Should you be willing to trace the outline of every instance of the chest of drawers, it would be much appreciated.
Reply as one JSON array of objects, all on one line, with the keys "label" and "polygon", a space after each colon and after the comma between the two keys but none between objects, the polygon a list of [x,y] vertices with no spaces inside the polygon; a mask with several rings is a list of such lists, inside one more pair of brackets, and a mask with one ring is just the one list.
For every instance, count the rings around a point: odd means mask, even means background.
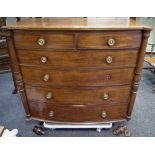
[{"label": "chest of drawers", "polygon": [[151,28],[142,26],[126,19],[112,19],[78,18],[52,18],[48,19],[31,19],[18,22],[14,25],[6,27],[8,32],[8,37],[7,37],[13,72],[15,76],[16,82],[25,110],[27,118],[41,120],[49,122],[70,123],[90,123],[113,122],[130,119],[141,75],[141,73],[144,57],[146,47]]}]

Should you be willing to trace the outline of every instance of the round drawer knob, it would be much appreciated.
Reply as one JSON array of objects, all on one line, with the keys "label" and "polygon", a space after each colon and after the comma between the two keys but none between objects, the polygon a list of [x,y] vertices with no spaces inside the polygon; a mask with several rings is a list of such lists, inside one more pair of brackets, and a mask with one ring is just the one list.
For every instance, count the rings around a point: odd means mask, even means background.
[{"label": "round drawer knob", "polygon": [[51,92],[48,92],[46,96],[46,99],[49,99],[47,100],[52,99],[53,95]]},{"label": "round drawer knob", "polygon": [[47,74],[46,73],[43,77],[43,79],[45,82],[49,81],[49,75]]},{"label": "round drawer knob", "polygon": [[43,63],[47,63],[48,59],[48,58],[44,56],[42,57],[41,58],[41,62]]},{"label": "round drawer knob", "polygon": [[106,62],[107,64],[111,64],[113,60],[114,59],[110,56],[107,56],[106,58]]},{"label": "round drawer knob", "polygon": [[106,112],[102,112],[101,115],[102,118],[106,118],[107,117],[107,113]]},{"label": "round drawer knob", "polygon": [[53,117],[54,115],[54,111],[50,111],[49,113],[49,117]]},{"label": "round drawer knob", "polygon": [[103,98],[104,100],[108,100],[109,98],[109,94],[108,93],[104,93]]},{"label": "round drawer knob", "polygon": [[41,46],[43,46],[45,43],[45,39],[43,38],[39,38],[38,40],[38,44]]},{"label": "round drawer knob", "polygon": [[108,43],[109,46],[114,46],[115,44],[115,40],[113,38],[109,38]]}]

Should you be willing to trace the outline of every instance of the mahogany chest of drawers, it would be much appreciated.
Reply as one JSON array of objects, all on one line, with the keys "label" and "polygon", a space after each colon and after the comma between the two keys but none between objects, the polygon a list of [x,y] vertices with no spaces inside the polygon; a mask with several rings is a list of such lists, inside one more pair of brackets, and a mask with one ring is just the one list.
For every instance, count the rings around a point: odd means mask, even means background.
[{"label": "mahogany chest of drawers", "polygon": [[130,21],[129,19],[95,18],[44,18],[42,19],[31,19],[20,21],[13,25],[7,27],[7,37],[12,66],[12,70],[16,80],[16,84],[21,95],[27,118],[42,120],[48,122],[73,123],[90,123],[113,122],[121,121],[126,119],[130,119],[141,75],[141,73],[146,47],[151,28],[136,24],[135,21]]}]

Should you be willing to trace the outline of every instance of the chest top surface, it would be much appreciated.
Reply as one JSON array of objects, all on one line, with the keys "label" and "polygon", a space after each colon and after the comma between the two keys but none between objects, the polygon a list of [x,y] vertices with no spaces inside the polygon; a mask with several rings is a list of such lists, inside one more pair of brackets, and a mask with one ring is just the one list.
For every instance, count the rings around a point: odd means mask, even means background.
[{"label": "chest top surface", "polygon": [[138,30],[147,29],[151,29],[151,28],[138,23],[134,20],[130,20],[129,18],[105,18],[94,18],[90,17],[86,18],[77,18],[59,17],[57,18],[55,17],[51,18],[30,18],[19,21],[14,24],[5,26],[4,28],[18,30],[61,30],[124,30],[140,29]]}]

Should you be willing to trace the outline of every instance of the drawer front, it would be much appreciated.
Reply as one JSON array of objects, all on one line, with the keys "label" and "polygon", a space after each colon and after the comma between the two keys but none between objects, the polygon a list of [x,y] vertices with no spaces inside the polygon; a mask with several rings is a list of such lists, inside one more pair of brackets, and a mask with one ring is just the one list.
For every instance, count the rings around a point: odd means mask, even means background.
[{"label": "drawer front", "polygon": [[81,123],[88,122],[92,123],[95,122],[114,121],[116,120],[125,119],[126,117],[127,107],[128,105],[127,104],[115,106],[116,105],[110,106],[101,105],[93,106],[83,106],[79,107],[69,106],[55,106],[46,105],[45,103],[35,102],[30,102],[29,105],[32,117],[43,119],[50,121],[67,122],[77,122]]},{"label": "drawer front", "polygon": [[85,51],[71,52],[65,51],[67,52],[41,51],[37,51],[19,50],[18,53],[20,64],[25,65],[30,65],[28,66],[35,65],[40,65],[45,66],[45,67],[49,65],[53,67],[68,67],[72,68],[77,67],[96,67],[101,68],[105,67],[106,68],[117,67],[126,66],[135,67],[137,58],[137,55],[138,51],[136,50],[115,50],[91,51]]},{"label": "drawer front", "polygon": [[138,48],[140,47],[141,39],[141,31],[106,31],[104,32],[82,32],[78,34],[78,48],[81,49],[101,49],[118,48]]},{"label": "drawer front", "polygon": [[74,47],[74,34],[72,33],[58,32],[30,32],[24,31],[20,33],[15,33],[14,38],[15,43],[15,47],[18,49],[44,49],[48,48],[57,49],[73,49]]},{"label": "drawer front", "polygon": [[50,87],[32,87],[27,85],[26,88],[27,95],[28,99],[30,102],[33,101],[45,102],[48,104],[55,104],[60,105],[64,104],[71,105],[76,104],[74,105],[89,104],[98,104],[123,103],[127,103],[129,102],[130,90],[131,89],[130,86],[112,87],[81,87],[83,88],[77,87],[56,88]]},{"label": "drawer front", "polygon": [[131,84],[131,83],[133,79],[134,69],[132,68],[104,70],[98,69],[83,70],[79,69],[67,70],[63,70],[59,69],[59,70],[46,69],[42,69],[35,67],[22,67],[22,72],[24,79],[24,80],[26,83],[35,84],[39,84],[55,86],[101,86],[114,85]]}]

